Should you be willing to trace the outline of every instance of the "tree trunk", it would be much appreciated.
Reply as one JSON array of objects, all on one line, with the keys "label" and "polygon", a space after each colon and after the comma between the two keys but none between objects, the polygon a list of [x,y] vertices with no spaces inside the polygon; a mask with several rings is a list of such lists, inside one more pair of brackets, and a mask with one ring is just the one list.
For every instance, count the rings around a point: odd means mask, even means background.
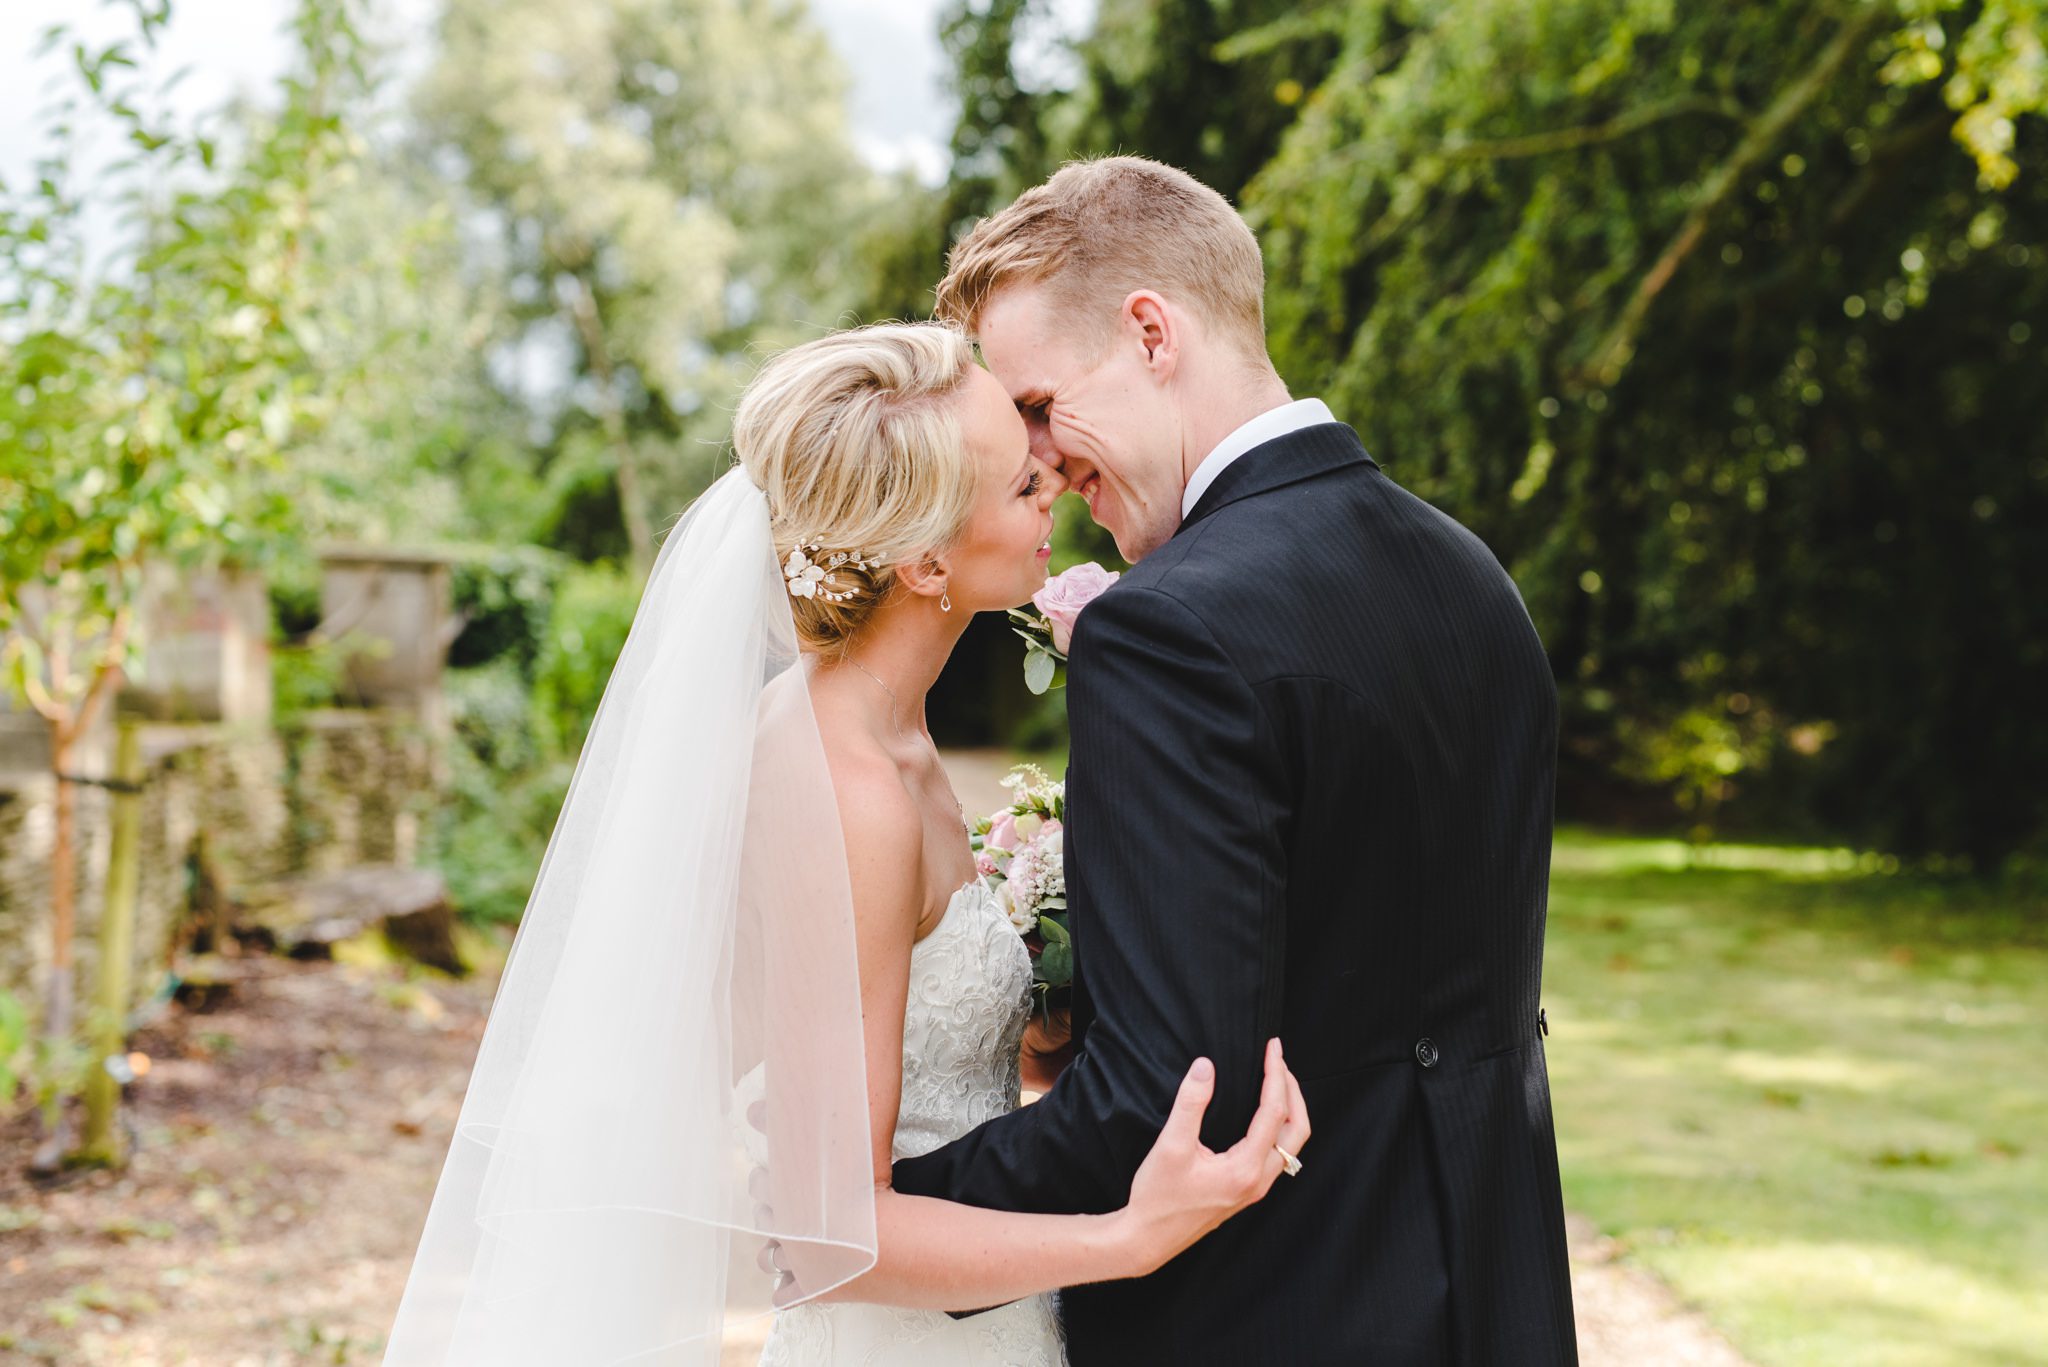
[{"label": "tree trunk", "polygon": [[118,784],[112,799],[111,844],[103,909],[97,935],[99,988],[97,1010],[91,1024],[90,1063],[85,1081],[86,1127],[75,1162],[114,1167],[124,1165],[127,1155],[119,1114],[124,1074],[114,1070],[127,1053],[127,1021],[131,999],[140,849],[140,785],[144,777],[138,723],[128,719],[120,724],[113,777]]},{"label": "tree trunk", "polygon": [[626,435],[621,417],[614,409],[607,421],[608,435],[615,452],[617,484],[631,558],[638,576],[644,580],[651,570],[654,558],[654,544],[646,495],[639,479],[634,451]]},{"label": "tree trunk", "polygon": [[[72,1031],[74,978],[73,957],[77,874],[76,851],[76,785],[67,781],[81,730],[74,714],[51,720],[52,770],[55,777],[55,815],[51,864],[51,959],[45,998],[43,1031],[52,1061],[65,1058]],[[68,1118],[60,1101],[31,1159],[30,1170],[40,1173],[56,1172],[69,1145]]]},{"label": "tree trunk", "polygon": [[654,553],[652,525],[616,386],[615,372],[593,285],[580,271],[572,274],[574,285],[572,312],[599,393],[600,419],[615,460],[615,480],[631,558],[637,572],[643,579],[652,568]]},{"label": "tree trunk", "polygon": [[[74,951],[77,880],[76,785],[65,778],[74,773],[78,743],[88,734],[101,706],[113,696],[125,676],[120,664],[132,618],[125,607],[116,614],[83,697],[69,709],[56,702],[57,689],[51,686],[35,704],[51,727],[51,768],[55,782],[53,848],[51,862],[51,967],[46,999],[43,1032],[52,1064],[60,1067],[69,1056],[74,1016]],[[31,1173],[56,1172],[69,1145],[69,1127],[60,1087],[56,1106],[30,1162]],[[64,657],[59,655],[52,679],[65,678]]]}]

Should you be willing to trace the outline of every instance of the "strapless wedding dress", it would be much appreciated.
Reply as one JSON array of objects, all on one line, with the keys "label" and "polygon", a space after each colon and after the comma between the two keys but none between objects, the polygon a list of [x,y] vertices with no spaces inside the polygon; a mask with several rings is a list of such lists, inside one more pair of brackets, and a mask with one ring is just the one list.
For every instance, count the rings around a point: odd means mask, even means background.
[{"label": "strapless wedding dress", "polygon": [[[903,1046],[901,1098],[894,1139],[895,1159],[928,1153],[1019,1105],[1019,1047],[1031,1007],[1029,954],[989,888],[978,879],[955,891],[939,924],[913,947]],[[1038,1296],[958,1321],[941,1312],[856,1303],[806,1304],[777,1314],[760,1359],[761,1367],[1058,1367],[1064,1361],[1050,1296]]]}]

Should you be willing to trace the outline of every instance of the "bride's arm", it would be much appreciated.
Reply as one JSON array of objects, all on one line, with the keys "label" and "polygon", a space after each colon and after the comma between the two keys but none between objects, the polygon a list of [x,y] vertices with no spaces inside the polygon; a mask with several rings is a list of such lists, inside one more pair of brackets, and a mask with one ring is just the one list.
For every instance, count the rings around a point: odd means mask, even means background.
[{"label": "bride's arm", "polygon": [[1214,1085],[1213,1067],[1198,1059],[1183,1081],[1169,1118],[1121,1210],[1101,1215],[1047,1215],[996,1211],[894,1192],[889,1186],[901,1080],[902,1035],[919,910],[924,901],[920,814],[890,767],[840,764],[834,773],[848,853],[856,924],[872,1150],[877,1189],[878,1262],[873,1269],[824,1298],[950,1310],[984,1308],[1059,1287],[1147,1274],[1265,1193],[1282,1169],[1275,1143],[1297,1152],[1309,1133],[1306,1110],[1275,1045],[1269,1048],[1261,1105],[1244,1140],[1220,1155],[1202,1147],[1198,1131]]}]

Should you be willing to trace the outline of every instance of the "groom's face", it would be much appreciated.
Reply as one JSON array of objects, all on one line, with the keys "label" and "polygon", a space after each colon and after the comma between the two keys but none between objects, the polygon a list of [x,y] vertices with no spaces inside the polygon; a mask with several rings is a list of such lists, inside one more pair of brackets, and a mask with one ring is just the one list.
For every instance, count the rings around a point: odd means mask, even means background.
[{"label": "groom's face", "polygon": [[1124,311],[1106,339],[1076,325],[1071,315],[1054,308],[1047,293],[1037,285],[1013,285],[997,293],[981,311],[977,331],[983,358],[1023,415],[1034,454],[1063,473],[1070,486],[1086,500],[1094,519],[1111,533],[1124,559],[1135,562],[1165,542],[1179,526],[1184,477],[1180,414],[1170,393],[1171,367],[1148,342],[1142,322]]}]

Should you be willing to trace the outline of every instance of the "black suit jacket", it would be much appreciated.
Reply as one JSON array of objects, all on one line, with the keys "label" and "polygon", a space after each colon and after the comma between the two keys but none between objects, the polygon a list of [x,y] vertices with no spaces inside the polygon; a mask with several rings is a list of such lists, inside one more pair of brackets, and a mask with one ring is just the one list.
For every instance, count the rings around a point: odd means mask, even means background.
[{"label": "black suit jacket", "polygon": [[1071,647],[1066,866],[1078,963],[1079,1056],[1045,1099],[893,1170],[897,1190],[1016,1211],[1101,1212],[1119,1208],[1193,1057],[1214,1058],[1219,1080],[1203,1136],[1216,1149],[1240,1138],[1256,1105],[1264,1040],[1280,1034],[1312,1114],[1304,1171],[1151,1277],[1068,1289],[1061,1308],[1074,1367],[1250,1363],[1537,1367],[1577,1361],[1550,1101],[1538,1017],[1555,765],[1556,694],[1545,656],[1514,584],[1476,536],[1385,477],[1348,426],[1328,423],[1265,443],[1225,469],[1175,535],[1081,614]]}]

